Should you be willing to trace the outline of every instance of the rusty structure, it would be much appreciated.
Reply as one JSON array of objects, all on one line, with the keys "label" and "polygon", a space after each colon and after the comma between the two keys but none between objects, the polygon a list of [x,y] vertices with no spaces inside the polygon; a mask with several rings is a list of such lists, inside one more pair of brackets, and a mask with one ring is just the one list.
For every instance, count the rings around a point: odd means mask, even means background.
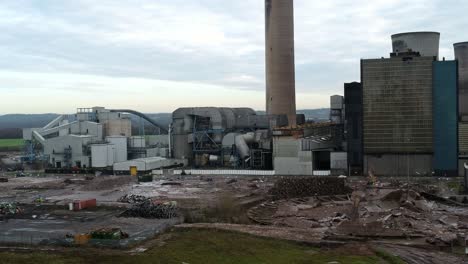
[{"label": "rusty structure", "polygon": [[265,0],[265,24],[266,52],[266,109],[268,115],[287,115],[290,126],[296,126],[295,76],[294,39],[294,15],[293,0]]}]

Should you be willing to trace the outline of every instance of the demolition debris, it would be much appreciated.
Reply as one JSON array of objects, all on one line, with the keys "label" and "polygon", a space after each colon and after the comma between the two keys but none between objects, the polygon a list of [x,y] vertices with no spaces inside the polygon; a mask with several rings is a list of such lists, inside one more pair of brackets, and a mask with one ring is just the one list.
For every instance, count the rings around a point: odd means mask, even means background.
[{"label": "demolition debris", "polygon": [[285,199],[306,197],[328,195],[339,195],[348,194],[353,191],[348,187],[346,185],[345,179],[332,177],[308,177],[306,178],[284,178],[277,181],[274,186],[269,192],[276,200]]}]

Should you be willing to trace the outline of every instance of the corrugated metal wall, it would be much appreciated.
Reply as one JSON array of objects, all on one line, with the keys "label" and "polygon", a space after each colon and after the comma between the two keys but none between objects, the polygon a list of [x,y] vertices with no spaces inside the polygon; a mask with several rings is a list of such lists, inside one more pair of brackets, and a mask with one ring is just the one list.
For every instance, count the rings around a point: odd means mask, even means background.
[{"label": "corrugated metal wall", "polygon": [[418,57],[408,58],[396,57],[388,59],[380,59],[362,60],[363,107],[364,151],[367,154],[398,153],[432,153],[433,136],[432,103],[432,57]]},{"label": "corrugated metal wall", "polygon": [[457,92],[458,94],[457,65],[457,61],[437,61],[433,63],[433,115],[434,157],[434,169],[437,174],[458,176],[458,140],[457,135],[458,131],[458,109],[457,105],[458,99]]},{"label": "corrugated metal wall", "polygon": [[468,123],[459,123],[459,151],[461,154],[468,155]]}]

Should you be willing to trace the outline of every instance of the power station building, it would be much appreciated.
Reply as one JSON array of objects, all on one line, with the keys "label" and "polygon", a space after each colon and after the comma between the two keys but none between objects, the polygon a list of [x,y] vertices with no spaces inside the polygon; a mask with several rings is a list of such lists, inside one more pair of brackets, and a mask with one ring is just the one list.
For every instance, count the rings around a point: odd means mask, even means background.
[{"label": "power station building", "polygon": [[[361,60],[361,83],[345,84],[346,114],[348,153],[351,169],[357,172],[362,168],[364,174],[372,173],[376,175],[394,176],[399,175],[435,175],[446,176],[457,175],[459,170],[459,159],[458,84],[458,61],[438,61],[440,34],[435,32],[417,32],[392,35],[393,51],[388,58]],[[362,139],[359,135],[362,128]]]}]

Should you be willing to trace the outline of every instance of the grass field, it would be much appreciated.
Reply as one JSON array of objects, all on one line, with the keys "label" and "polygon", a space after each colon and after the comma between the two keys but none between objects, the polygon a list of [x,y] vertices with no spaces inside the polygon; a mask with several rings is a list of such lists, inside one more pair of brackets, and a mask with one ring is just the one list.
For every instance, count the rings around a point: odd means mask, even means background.
[{"label": "grass field", "polygon": [[11,148],[20,147],[24,144],[24,140],[22,139],[0,139],[0,148]]},{"label": "grass field", "polygon": [[198,264],[220,263],[233,264],[254,264],[259,263],[272,264],[295,263],[302,264],[337,263],[358,264],[393,263],[393,261],[386,261],[376,255],[354,256],[350,253],[327,251],[322,251],[311,247],[290,242],[261,238],[243,234],[222,231],[206,230],[177,230],[164,235],[165,239],[159,239],[157,245],[144,253],[133,255],[125,252],[113,250],[109,251],[103,250],[99,251],[91,249],[77,252],[59,253],[20,253],[4,252],[0,253],[0,263],[33,263],[38,264],[45,263],[49,264],[60,263],[133,263],[143,264],[150,263],[179,264],[183,263]]}]

